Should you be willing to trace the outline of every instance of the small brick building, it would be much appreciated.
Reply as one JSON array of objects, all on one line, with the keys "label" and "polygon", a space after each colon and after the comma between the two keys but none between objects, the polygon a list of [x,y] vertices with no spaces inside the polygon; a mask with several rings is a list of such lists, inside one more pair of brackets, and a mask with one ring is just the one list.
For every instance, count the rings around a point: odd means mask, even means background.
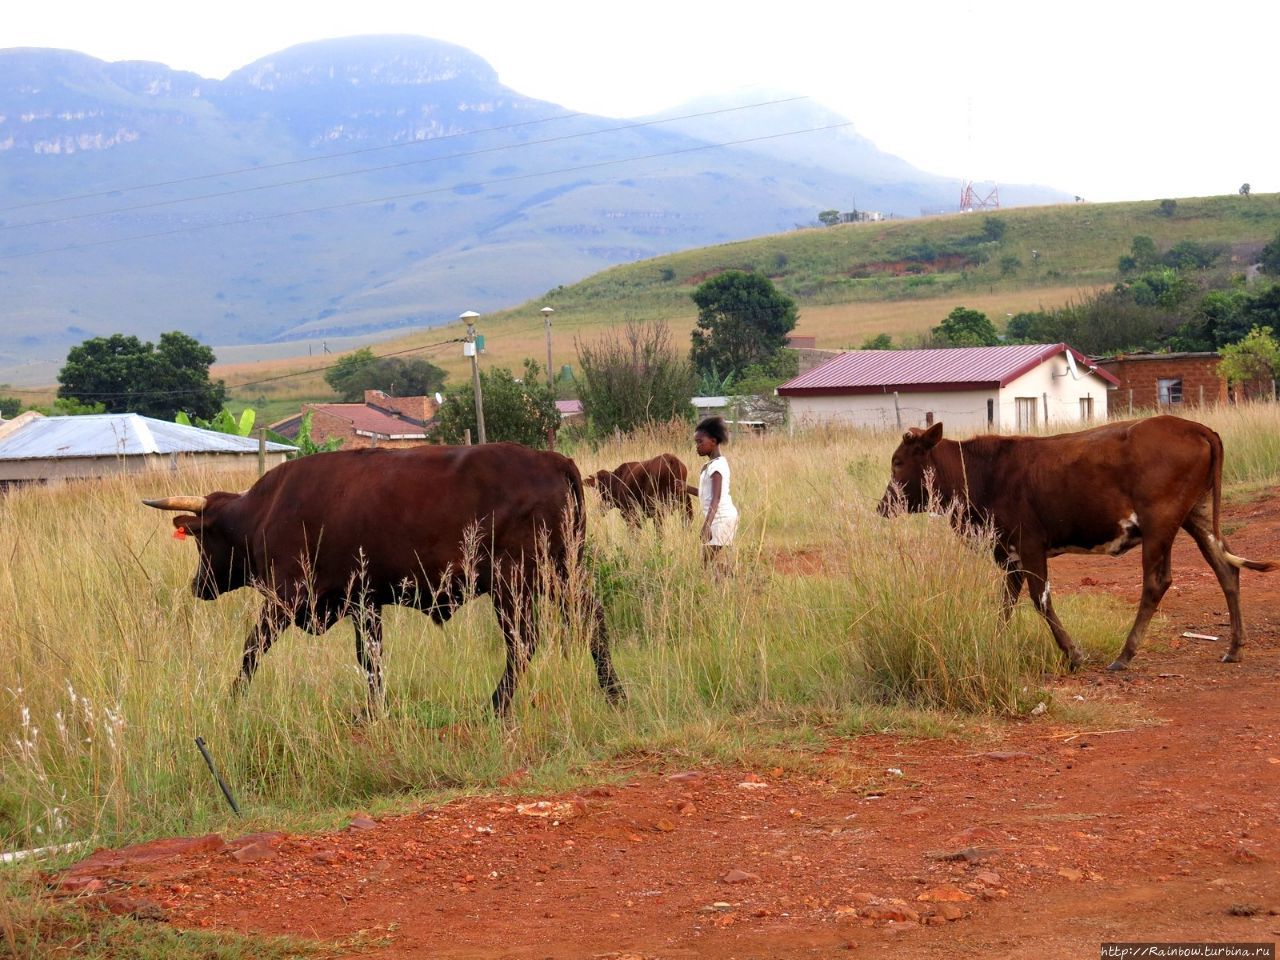
[{"label": "small brick building", "polygon": [[1097,367],[1113,375],[1120,383],[1111,396],[1111,411],[1113,416],[1124,416],[1131,412],[1145,409],[1191,407],[1228,402],[1228,385],[1218,372],[1220,358],[1216,352],[1184,352],[1180,353],[1132,353],[1096,359]]},{"label": "small brick building", "polygon": [[309,411],[312,415],[310,437],[317,444],[335,436],[343,439],[342,449],[348,450],[375,446],[384,447],[408,447],[428,442],[428,432],[439,405],[434,398],[422,396],[410,397],[394,397],[377,390],[366,390],[363,403],[338,403],[304,404],[299,413],[271,425],[270,429],[291,439],[296,439],[303,418]]}]

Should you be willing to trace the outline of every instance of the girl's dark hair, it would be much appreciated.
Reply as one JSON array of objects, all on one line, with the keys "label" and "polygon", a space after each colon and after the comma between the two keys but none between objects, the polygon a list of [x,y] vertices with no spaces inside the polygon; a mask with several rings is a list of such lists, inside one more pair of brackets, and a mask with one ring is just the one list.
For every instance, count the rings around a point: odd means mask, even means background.
[{"label": "girl's dark hair", "polygon": [[704,419],[697,424],[696,431],[701,433],[713,440],[718,444],[723,444],[727,443],[729,435],[727,426],[722,416],[716,415]]}]

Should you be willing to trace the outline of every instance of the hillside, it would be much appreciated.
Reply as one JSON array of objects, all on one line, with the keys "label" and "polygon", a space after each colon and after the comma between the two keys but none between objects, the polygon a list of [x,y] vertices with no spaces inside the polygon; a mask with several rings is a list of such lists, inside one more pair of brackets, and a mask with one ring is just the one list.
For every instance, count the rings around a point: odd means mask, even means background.
[{"label": "hillside", "polygon": [[[307,353],[303,341],[374,335],[446,321],[462,309],[496,310],[618,263],[791,229],[831,207],[861,206],[904,217],[955,205],[957,178],[916,170],[855,135],[848,121],[791,94],[786,103],[696,105],[671,118],[624,121],[573,113],[503,86],[494,67],[461,47],[417,37],[361,37],[304,44],[261,59],[218,82],[153,63],[108,63],[67,50],[0,49],[0,172],[0,381],[50,380],[69,347],[89,336],[123,332],[150,338],[175,327],[217,347],[291,343],[293,353]],[[1052,202],[1061,192],[1028,186],[1022,202]]]},{"label": "hillside", "polygon": [[[868,336],[885,331],[898,338],[936,326],[955,305],[984,310],[1000,328],[1008,314],[1061,304],[1117,280],[1117,259],[1128,251],[1134,235],[1149,235],[1162,250],[1187,239],[1229,247],[1228,268],[1243,271],[1262,245],[1280,232],[1280,194],[1179,199],[1172,216],[1163,215],[1157,203],[1073,204],[802,230],[668,255],[605,270],[575,284],[556,287],[516,308],[482,316],[476,328],[487,336],[484,363],[518,370],[524,357],[546,357],[541,307],[552,306],[554,363],[576,365],[574,338],[590,339],[626,319],[667,321],[678,343],[685,343],[697,315],[689,294],[702,280],[727,268],[764,271],[801,306],[797,333],[817,336],[820,348],[855,346]],[[285,362],[220,367],[240,402],[290,402],[328,394],[319,373],[239,389],[235,385],[319,366],[319,358],[305,357]],[[456,324],[420,331],[376,346],[378,354],[410,349],[461,335],[464,330]],[[423,352],[450,372],[451,383],[469,374],[457,343]],[[990,232],[1002,233],[997,241],[983,239]],[[1004,228],[988,228],[988,218]]]}]

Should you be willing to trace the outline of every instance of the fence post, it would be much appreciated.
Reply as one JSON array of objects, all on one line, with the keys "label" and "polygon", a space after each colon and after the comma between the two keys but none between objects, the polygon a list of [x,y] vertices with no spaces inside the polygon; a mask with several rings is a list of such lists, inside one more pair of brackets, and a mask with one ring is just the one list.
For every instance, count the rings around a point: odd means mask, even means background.
[{"label": "fence post", "polygon": [[258,428],[258,473],[260,477],[266,473],[266,455],[267,451],[266,428]]}]

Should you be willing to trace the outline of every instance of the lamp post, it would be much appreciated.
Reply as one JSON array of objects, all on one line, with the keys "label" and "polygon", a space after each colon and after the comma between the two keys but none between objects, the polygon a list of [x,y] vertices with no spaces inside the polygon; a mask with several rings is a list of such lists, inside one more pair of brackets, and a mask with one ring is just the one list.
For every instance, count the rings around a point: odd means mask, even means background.
[{"label": "lamp post", "polygon": [[551,322],[554,309],[548,306],[541,309],[545,324],[547,359],[547,378],[548,388],[554,389],[553,380],[551,332]]},{"label": "lamp post", "polygon": [[482,444],[486,443],[486,438],[481,387],[478,369],[478,361],[475,338],[475,321],[480,315],[473,311],[467,311],[459,315],[459,319],[466,324],[466,341],[464,345],[464,354],[470,356],[472,377],[476,412],[478,442]]}]

